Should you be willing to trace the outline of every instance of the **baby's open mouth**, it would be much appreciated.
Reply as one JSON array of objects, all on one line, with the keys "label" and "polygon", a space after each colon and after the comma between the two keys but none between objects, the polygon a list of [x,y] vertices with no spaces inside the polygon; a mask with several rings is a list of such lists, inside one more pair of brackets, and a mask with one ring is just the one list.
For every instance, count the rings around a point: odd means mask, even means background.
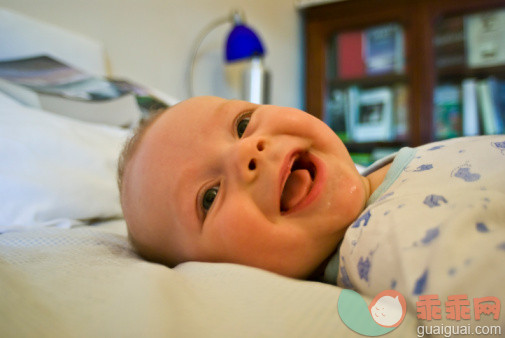
[{"label": "baby's open mouth", "polygon": [[280,205],[280,210],[284,213],[292,209],[302,201],[307,196],[311,189],[313,184],[316,172],[316,167],[309,159],[306,153],[300,153],[294,161],[287,178],[282,191]]}]

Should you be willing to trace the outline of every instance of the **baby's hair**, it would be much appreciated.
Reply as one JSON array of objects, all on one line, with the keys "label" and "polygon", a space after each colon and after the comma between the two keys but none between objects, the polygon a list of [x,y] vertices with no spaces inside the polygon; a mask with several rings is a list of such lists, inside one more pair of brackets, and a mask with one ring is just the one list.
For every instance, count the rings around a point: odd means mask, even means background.
[{"label": "baby's hair", "polygon": [[125,169],[128,163],[135,153],[141,140],[145,133],[149,128],[167,109],[161,109],[152,113],[147,119],[143,119],[136,128],[133,132],[132,136],[128,139],[125,143],[118,159],[117,172],[117,181],[119,192],[120,198],[122,198],[123,180]]},{"label": "baby's hair", "polygon": [[[123,202],[124,174],[129,163],[135,154],[141,142],[143,137],[149,128],[149,127],[153,125],[162,114],[170,108],[159,109],[151,113],[148,118],[141,120],[138,126],[134,130],[131,137],[126,141],[119,156],[117,166],[117,181],[121,206],[123,207]],[[138,254],[147,259],[150,260],[145,254],[143,247],[130,232],[130,226],[127,221],[128,240]]]}]

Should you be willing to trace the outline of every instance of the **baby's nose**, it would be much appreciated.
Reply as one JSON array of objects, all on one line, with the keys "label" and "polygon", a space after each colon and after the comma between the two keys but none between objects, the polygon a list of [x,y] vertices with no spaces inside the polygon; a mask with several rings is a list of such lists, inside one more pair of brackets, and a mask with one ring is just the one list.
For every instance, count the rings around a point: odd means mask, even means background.
[{"label": "baby's nose", "polygon": [[233,159],[234,166],[233,170],[239,175],[242,180],[247,181],[251,181],[255,179],[262,164],[263,158],[263,152],[265,149],[265,141],[262,139],[254,139],[245,139],[238,142],[237,146],[234,150]]}]

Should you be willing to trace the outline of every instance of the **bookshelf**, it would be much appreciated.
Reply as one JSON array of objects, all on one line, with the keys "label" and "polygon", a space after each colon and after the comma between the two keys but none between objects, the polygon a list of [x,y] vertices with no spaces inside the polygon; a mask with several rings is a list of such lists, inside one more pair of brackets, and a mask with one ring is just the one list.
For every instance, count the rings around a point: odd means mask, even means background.
[{"label": "bookshelf", "polygon": [[[486,104],[481,103],[487,90],[494,93],[494,102],[501,95],[505,97],[505,86],[501,85],[505,77],[505,40],[505,18],[505,0],[349,0],[305,8],[300,11],[304,20],[306,85],[305,92],[306,110],[330,125],[344,141],[355,158],[364,163],[403,146],[414,146],[433,141],[457,136],[500,132],[498,117],[505,117],[498,112],[494,122],[499,130],[484,128],[482,111]],[[473,109],[473,117],[467,114]],[[498,106],[488,102],[487,106]]]}]

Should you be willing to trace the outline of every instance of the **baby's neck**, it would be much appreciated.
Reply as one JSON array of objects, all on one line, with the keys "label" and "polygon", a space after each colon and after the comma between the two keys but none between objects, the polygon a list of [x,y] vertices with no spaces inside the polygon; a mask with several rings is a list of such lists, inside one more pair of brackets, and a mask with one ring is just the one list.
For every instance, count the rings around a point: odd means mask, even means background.
[{"label": "baby's neck", "polygon": [[373,172],[364,178],[368,179],[369,185],[369,191],[368,198],[372,195],[375,190],[381,185],[390,167],[391,167],[391,162],[383,167]]}]

